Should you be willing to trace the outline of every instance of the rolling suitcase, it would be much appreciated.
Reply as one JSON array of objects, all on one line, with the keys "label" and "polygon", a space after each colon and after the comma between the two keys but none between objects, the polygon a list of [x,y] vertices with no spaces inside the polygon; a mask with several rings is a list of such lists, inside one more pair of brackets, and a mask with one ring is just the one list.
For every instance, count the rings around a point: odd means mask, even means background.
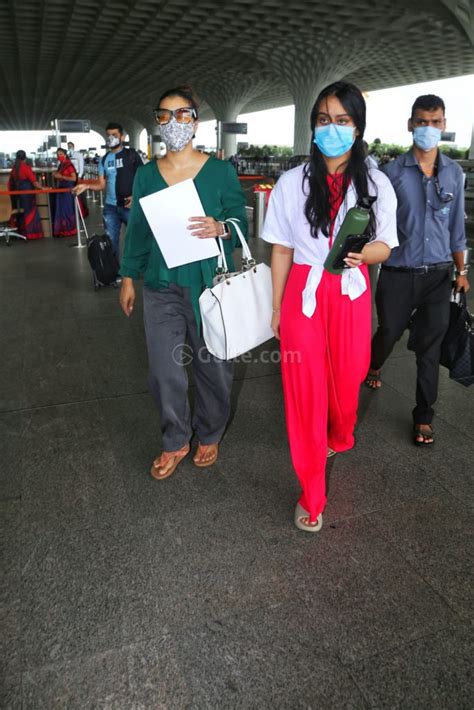
[{"label": "rolling suitcase", "polygon": [[87,238],[87,253],[89,262],[93,272],[94,282],[94,289],[97,290],[102,286],[111,285],[117,289],[116,281],[118,277],[119,266],[110,238],[106,235],[99,235],[95,234]]}]

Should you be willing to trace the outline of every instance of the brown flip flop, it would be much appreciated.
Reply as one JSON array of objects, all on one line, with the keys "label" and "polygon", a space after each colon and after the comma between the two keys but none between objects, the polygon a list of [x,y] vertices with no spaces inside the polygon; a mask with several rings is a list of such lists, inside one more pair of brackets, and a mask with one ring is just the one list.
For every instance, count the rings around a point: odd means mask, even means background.
[{"label": "brown flip flop", "polygon": [[[218,444],[214,444],[204,445],[199,443],[196,453],[193,459],[193,463],[200,468],[205,468],[210,466],[214,464],[218,457]],[[209,458],[205,461],[201,461],[202,457],[207,455],[205,454],[209,454]]]},{"label": "brown flip flop", "polygon": [[[162,452],[160,456],[154,460],[149,474],[156,480],[163,480],[172,475],[183,458],[190,452],[190,447],[188,443],[179,450],[172,452]],[[172,460],[172,464],[169,469],[167,466]],[[164,473],[160,473],[160,469],[164,469]]]}]

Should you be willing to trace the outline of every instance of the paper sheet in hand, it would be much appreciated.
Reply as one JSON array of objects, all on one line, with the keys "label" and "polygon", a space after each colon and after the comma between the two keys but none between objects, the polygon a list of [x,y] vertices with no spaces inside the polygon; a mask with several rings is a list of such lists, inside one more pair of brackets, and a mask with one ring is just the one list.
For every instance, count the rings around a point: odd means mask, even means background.
[{"label": "paper sheet in hand", "polygon": [[139,200],[144,213],[165,260],[166,264],[170,268],[219,255],[219,250],[215,239],[209,238],[201,239],[191,234],[188,228],[190,224],[189,218],[196,216],[205,216],[203,208],[193,180],[189,179],[144,197]]}]

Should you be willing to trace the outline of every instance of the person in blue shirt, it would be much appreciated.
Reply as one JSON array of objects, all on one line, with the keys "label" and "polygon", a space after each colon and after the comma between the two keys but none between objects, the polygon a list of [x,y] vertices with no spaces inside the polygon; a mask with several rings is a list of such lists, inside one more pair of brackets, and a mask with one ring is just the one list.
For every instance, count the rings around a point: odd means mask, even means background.
[{"label": "person in blue shirt", "polygon": [[144,164],[137,150],[124,147],[125,134],[122,124],[111,122],[106,126],[106,144],[109,150],[99,163],[98,170],[98,180],[93,183],[79,185],[73,190],[78,195],[88,189],[106,192],[103,214],[105,231],[110,238],[118,261],[120,256],[120,233],[122,224],[127,225],[130,211],[133,181],[138,168]]},{"label": "person in blue shirt", "polygon": [[413,134],[413,146],[409,151],[383,167],[395,190],[398,202],[397,225],[399,245],[381,267],[375,298],[378,318],[378,328],[372,340],[371,364],[366,382],[374,391],[381,387],[381,368],[408,325],[412,314],[416,309],[416,356],[417,368],[416,405],[413,411],[414,432],[413,437],[415,445],[424,446],[434,444],[432,421],[434,414],[433,406],[437,398],[439,366],[441,344],[449,324],[449,308],[452,279],[453,261],[456,269],[456,290],[469,290],[464,254],[466,243],[464,219],[464,178],[460,166],[439,151],[437,145],[446,126],[444,100],[434,95],[425,95],[417,98],[413,106],[407,129]]}]

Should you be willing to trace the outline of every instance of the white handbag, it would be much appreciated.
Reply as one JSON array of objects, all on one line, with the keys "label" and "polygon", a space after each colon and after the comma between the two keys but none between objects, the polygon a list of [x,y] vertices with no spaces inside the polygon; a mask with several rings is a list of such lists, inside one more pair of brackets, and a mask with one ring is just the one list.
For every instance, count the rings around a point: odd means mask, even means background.
[{"label": "white handbag", "polygon": [[234,273],[228,271],[222,240],[218,240],[221,253],[219,260],[213,287],[205,289],[199,300],[204,339],[209,352],[219,359],[228,360],[236,357],[246,352],[272,338],[274,334],[271,328],[272,312],[272,290],[271,269],[263,263],[256,264],[236,219],[228,219],[226,223],[231,223],[235,228],[242,245],[243,253],[241,271]]}]

